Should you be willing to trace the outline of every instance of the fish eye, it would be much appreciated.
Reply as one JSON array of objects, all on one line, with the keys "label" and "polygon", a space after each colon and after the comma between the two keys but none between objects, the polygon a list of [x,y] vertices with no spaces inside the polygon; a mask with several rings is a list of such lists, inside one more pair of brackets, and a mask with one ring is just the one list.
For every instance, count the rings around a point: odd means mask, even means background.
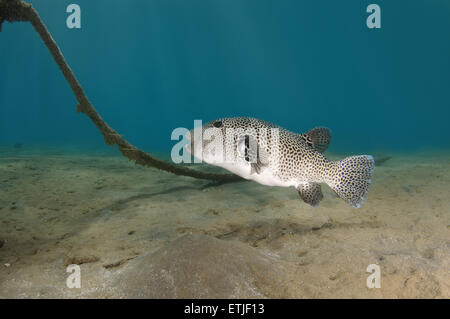
[{"label": "fish eye", "polygon": [[222,121],[217,121],[213,123],[213,126],[217,128],[223,127],[222,126]]}]

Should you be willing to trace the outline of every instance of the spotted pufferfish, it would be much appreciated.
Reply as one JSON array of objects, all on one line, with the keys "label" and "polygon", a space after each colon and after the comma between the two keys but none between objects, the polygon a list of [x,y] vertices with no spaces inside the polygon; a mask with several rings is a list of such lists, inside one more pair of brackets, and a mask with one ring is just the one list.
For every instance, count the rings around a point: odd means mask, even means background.
[{"label": "spotted pufferfish", "polygon": [[[330,129],[323,127],[316,127],[303,134],[298,134],[284,129],[266,121],[248,117],[235,117],[218,119],[204,124],[201,128],[202,143],[195,143],[195,132],[193,128],[186,137],[191,142],[186,145],[186,150],[195,157],[209,164],[221,167],[248,180],[252,180],[261,184],[269,186],[295,187],[303,201],[312,206],[316,206],[323,198],[320,182],[325,183],[342,199],[349,204],[358,208],[362,205],[368,192],[374,169],[374,160],[372,156],[368,155],[351,156],[339,161],[330,161],[321,154],[328,148],[331,138]],[[218,147],[210,147],[210,143],[215,140],[223,150],[221,156],[217,157]],[[232,152],[234,156],[226,157],[226,152]],[[226,138],[229,131],[233,131],[231,138]],[[217,138],[217,133],[221,134],[222,138]]]}]

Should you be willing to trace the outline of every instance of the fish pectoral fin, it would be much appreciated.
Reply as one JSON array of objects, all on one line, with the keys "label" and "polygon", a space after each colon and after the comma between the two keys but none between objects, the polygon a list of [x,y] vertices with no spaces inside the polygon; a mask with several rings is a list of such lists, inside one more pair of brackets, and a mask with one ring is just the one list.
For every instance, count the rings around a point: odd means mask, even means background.
[{"label": "fish pectoral fin", "polygon": [[312,147],[316,150],[322,153],[327,149],[331,141],[331,130],[325,127],[316,127],[305,133],[301,135],[308,145]]},{"label": "fish pectoral fin", "polygon": [[264,167],[268,166],[268,158],[267,153],[264,148],[259,145],[257,141],[253,136],[249,135],[244,135],[238,138],[238,153],[246,162],[250,164],[251,169],[250,174],[260,174]]},{"label": "fish pectoral fin", "polygon": [[314,207],[323,199],[323,196],[320,185],[316,183],[300,183],[296,188],[300,196],[304,202]]},{"label": "fish pectoral fin", "polygon": [[264,149],[258,146],[258,152],[256,156],[253,157],[256,158],[256,162],[254,159],[250,164],[251,168],[251,170],[250,174],[260,174],[264,168],[268,166],[268,161],[267,154]]},{"label": "fish pectoral fin", "polygon": [[253,164],[250,164],[251,169],[250,174],[252,175],[256,173],[256,174],[260,174],[261,169],[260,168],[256,163],[251,163]]},{"label": "fish pectoral fin", "polygon": [[250,164],[251,170],[250,174],[260,174],[265,165],[263,164],[259,161],[256,163],[252,163]]}]

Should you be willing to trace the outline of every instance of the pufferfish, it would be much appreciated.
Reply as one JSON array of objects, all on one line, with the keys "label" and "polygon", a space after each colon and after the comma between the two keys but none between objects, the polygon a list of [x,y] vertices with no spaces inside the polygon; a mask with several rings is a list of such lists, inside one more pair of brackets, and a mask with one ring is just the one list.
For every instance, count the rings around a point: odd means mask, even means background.
[{"label": "pufferfish", "polygon": [[186,136],[189,142],[185,149],[198,159],[212,165],[221,167],[248,180],[252,180],[266,186],[295,187],[303,201],[312,206],[316,206],[323,198],[321,183],[327,184],[339,197],[352,206],[359,208],[363,203],[368,192],[374,169],[374,158],[370,155],[351,156],[339,161],[328,160],[322,153],[328,148],[331,138],[330,129],[323,127],[316,127],[303,134],[298,134],[279,127],[267,121],[247,117],[220,118],[205,124],[201,127],[191,130]]}]

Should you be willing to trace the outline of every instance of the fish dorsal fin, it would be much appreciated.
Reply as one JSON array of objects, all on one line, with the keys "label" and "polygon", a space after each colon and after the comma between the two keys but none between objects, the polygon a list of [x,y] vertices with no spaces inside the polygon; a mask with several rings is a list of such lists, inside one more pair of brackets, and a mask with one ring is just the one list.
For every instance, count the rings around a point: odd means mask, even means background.
[{"label": "fish dorsal fin", "polygon": [[251,168],[251,174],[260,174],[262,170],[267,164],[267,160],[268,160],[266,151],[258,144],[257,139],[250,135],[243,135],[238,138],[238,150],[239,156],[241,156],[246,162],[250,164]]},{"label": "fish dorsal fin", "polygon": [[331,130],[325,127],[316,127],[305,133],[301,135],[302,137],[308,145],[312,147],[319,152],[322,153],[327,149],[330,143],[331,139]]}]

